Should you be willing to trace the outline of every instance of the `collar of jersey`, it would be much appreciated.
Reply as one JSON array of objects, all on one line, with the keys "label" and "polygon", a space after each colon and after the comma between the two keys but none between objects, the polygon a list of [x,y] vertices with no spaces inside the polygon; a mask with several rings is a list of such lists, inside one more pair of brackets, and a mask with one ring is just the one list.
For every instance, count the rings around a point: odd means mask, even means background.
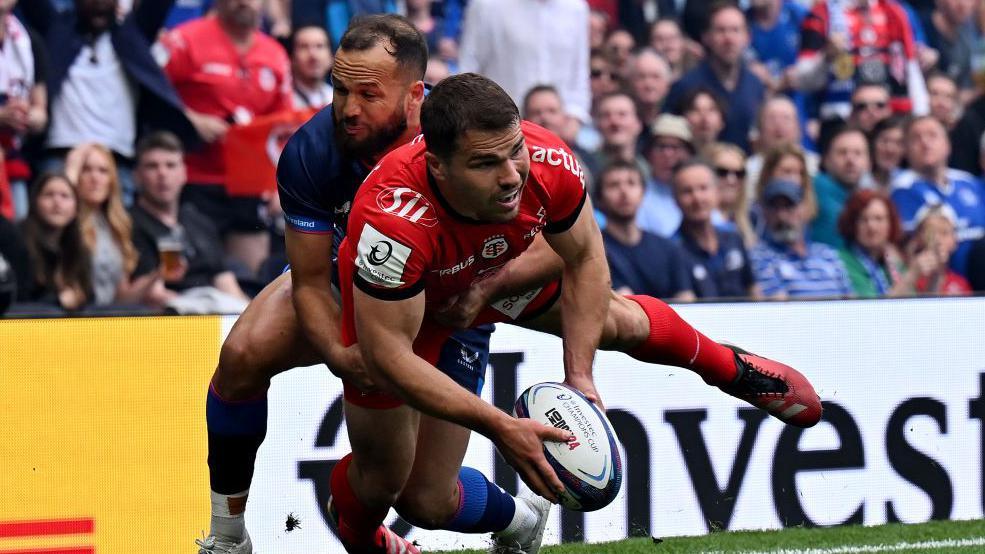
[{"label": "collar of jersey", "polygon": [[426,169],[427,178],[429,185],[442,208],[455,219],[456,219],[464,223],[475,225],[481,225],[486,223],[479,220],[461,214],[454,209],[443,195],[438,187],[435,179],[429,169]]}]

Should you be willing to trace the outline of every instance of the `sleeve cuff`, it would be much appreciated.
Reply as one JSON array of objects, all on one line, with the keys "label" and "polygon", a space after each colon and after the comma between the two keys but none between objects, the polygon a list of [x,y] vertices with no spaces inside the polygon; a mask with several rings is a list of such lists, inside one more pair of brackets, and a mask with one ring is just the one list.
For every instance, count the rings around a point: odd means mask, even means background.
[{"label": "sleeve cuff", "polygon": [[575,209],[567,216],[562,219],[548,223],[544,228],[544,233],[556,234],[566,231],[572,227],[577,219],[585,203],[587,196],[587,190],[583,189],[581,198]]},{"label": "sleeve cuff", "polygon": [[422,279],[409,286],[396,289],[388,289],[375,286],[357,274],[353,277],[354,283],[360,290],[368,295],[380,300],[389,301],[395,301],[408,299],[413,297],[423,291],[424,287],[424,280]]}]

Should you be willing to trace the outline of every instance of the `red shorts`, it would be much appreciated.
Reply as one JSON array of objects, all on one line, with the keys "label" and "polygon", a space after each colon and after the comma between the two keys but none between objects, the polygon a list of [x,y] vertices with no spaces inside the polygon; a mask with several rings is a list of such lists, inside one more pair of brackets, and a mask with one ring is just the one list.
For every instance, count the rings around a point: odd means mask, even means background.
[{"label": "red shorts", "polygon": [[[473,324],[475,326],[493,323],[505,323],[532,319],[546,312],[555,304],[561,293],[560,281],[555,281],[542,288],[517,296],[495,302],[480,312]],[[426,317],[414,343],[414,350],[416,354],[430,363],[436,365],[443,345],[455,329],[440,324]],[[344,397],[350,404],[369,409],[390,409],[402,406],[404,402],[394,395],[384,392],[364,393],[343,379]]]}]

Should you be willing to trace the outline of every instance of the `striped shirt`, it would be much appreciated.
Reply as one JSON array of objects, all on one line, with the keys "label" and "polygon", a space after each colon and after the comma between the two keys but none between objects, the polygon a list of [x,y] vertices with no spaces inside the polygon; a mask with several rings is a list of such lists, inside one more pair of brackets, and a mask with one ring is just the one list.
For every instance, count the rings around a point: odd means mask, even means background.
[{"label": "striped shirt", "polygon": [[786,247],[764,239],[749,252],[756,281],[766,296],[786,295],[791,298],[808,298],[852,296],[853,290],[848,275],[837,252],[829,246],[819,243],[807,242],[807,255],[803,257]]}]

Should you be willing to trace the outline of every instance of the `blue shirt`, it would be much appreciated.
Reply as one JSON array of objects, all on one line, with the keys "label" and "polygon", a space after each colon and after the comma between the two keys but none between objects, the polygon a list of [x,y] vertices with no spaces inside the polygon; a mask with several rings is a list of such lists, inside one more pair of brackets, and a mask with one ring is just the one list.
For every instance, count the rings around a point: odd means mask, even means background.
[{"label": "blue shirt", "polygon": [[636,221],[638,226],[645,231],[665,237],[671,237],[680,226],[682,219],[681,212],[673,196],[670,186],[655,179],[650,179],[645,188],[643,200],[637,213]]},{"label": "blue shirt", "polygon": [[893,179],[891,196],[900,214],[906,232],[912,232],[925,212],[934,206],[942,204],[948,206],[956,220],[956,232],[959,246],[950,261],[951,269],[964,276],[967,268],[967,259],[971,244],[974,240],[985,236],[985,204],[982,186],[972,175],[962,171],[951,169],[946,172],[947,186],[940,187],[922,178],[913,170],[902,171]]},{"label": "blue shirt", "polygon": [[678,102],[687,91],[700,86],[706,86],[718,94],[726,102],[725,127],[719,137],[720,141],[732,143],[750,152],[748,136],[765,96],[765,88],[761,81],[742,64],[736,88],[730,91],[726,89],[713,72],[707,61],[703,61],[673,84],[664,103],[665,112],[676,108]]},{"label": "blue shirt", "polygon": [[785,245],[778,244],[765,238],[750,251],[755,278],[767,297],[783,293],[792,298],[840,297],[852,295],[853,289],[849,277],[837,252],[829,246],[819,243],[807,242],[807,255],[802,257]]},{"label": "blue shirt", "polygon": [[718,250],[714,253],[707,252],[691,237],[678,230],[675,237],[684,254],[691,280],[692,289],[698,298],[746,297],[755,282],[748,253],[738,233],[720,228],[715,228],[718,239]]},{"label": "blue shirt", "polygon": [[164,25],[165,28],[171,29],[185,22],[205,16],[208,12],[212,5],[213,0],[177,0],[169,13]]},{"label": "blue shirt", "polygon": [[628,287],[635,294],[642,294],[660,298],[670,298],[683,291],[690,290],[690,282],[682,252],[676,244],[670,240],[644,231],[639,243],[631,246],[621,243],[606,231],[601,231],[611,275],[613,289]]},{"label": "blue shirt", "polygon": [[749,18],[751,38],[751,46],[758,60],[766,66],[774,77],[779,77],[784,69],[795,63],[800,49],[800,41],[801,25],[808,12],[806,8],[800,4],[791,0],[783,0],[778,18],[774,26],[769,29],[765,29]]}]

